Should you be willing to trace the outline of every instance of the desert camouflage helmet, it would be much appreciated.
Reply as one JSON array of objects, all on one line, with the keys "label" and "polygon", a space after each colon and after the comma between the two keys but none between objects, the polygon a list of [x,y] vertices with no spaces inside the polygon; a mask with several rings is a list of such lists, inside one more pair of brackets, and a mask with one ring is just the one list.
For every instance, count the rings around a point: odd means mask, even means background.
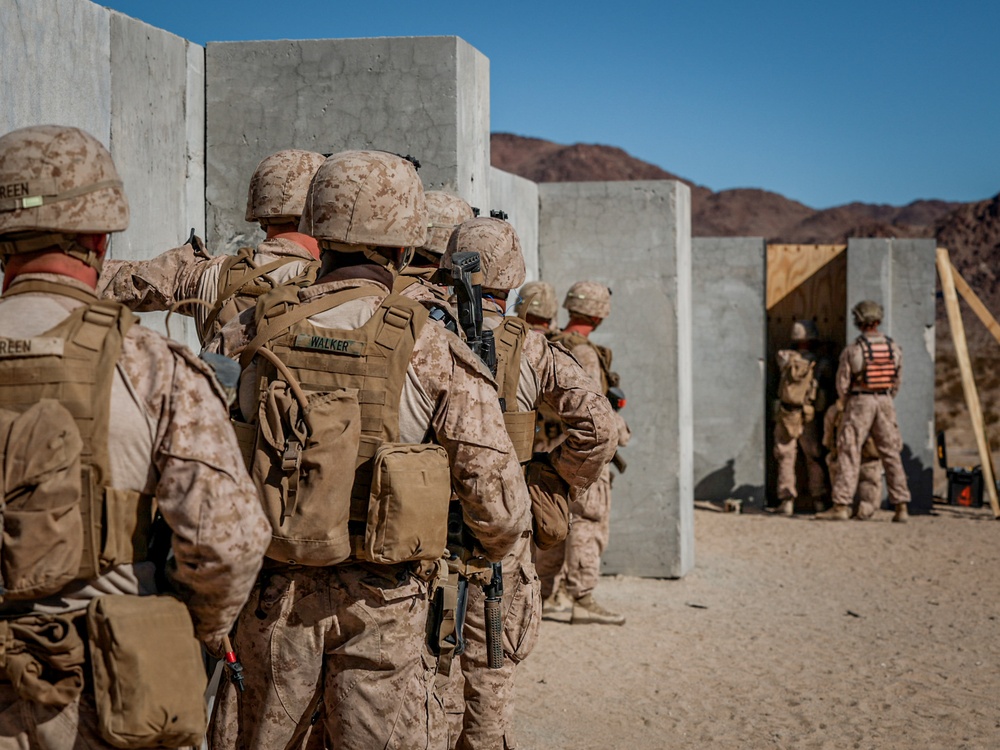
[{"label": "desert camouflage helmet", "polygon": [[297,222],[302,214],[311,180],[326,158],[322,154],[296,149],[289,149],[277,152],[263,159],[256,168],[249,184],[246,214],[246,222],[259,222],[263,224]]},{"label": "desert camouflage helmet", "polygon": [[558,310],[558,304],[555,287],[544,281],[533,281],[522,285],[520,292],[520,299],[515,308],[516,312],[519,316],[525,317],[529,314],[544,320],[551,320],[556,317]]},{"label": "desert camouflage helmet", "polygon": [[451,258],[457,252],[478,252],[480,256],[483,289],[505,291],[517,288],[524,282],[526,271],[520,241],[513,227],[505,221],[496,218],[478,217],[462,223],[452,234],[441,264],[442,268],[451,268]]},{"label": "desert camouflage helmet", "polygon": [[804,319],[795,321],[792,326],[791,331],[790,338],[792,342],[815,341],[819,338],[817,326],[813,320]]},{"label": "desert camouflage helmet", "polygon": [[883,307],[878,303],[871,300],[863,300],[853,307],[851,312],[856,326],[860,327],[865,326],[877,325],[882,322],[883,314]]},{"label": "desert camouflage helmet", "polygon": [[606,318],[610,314],[611,288],[599,283],[590,281],[581,281],[572,285],[567,294],[563,303],[563,307],[572,313],[602,319]]},{"label": "desert camouflage helmet", "polygon": [[472,207],[463,199],[442,191],[428,191],[425,195],[429,224],[427,238],[421,250],[428,255],[441,256],[446,252],[449,239],[456,228],[465,221],[475,218]]},{"label": "desert camouflage helmet", "polygon": [[311,183],[299,227],[300,231],[318,239],[322,248],[340,252],[366,252],[378,247],[395,248],[414,248],[424,245],[427,231],[427,214],[422,183],[412,163],[394,154],[378,151],[345,151],[330,156],[319,168]]},{"label": "desert camouflage helmet", "polygon": [[55,246],[95,267],[100,265],[93,253],[82,249],[71,239],[77,234],[102,234],[123,231],[129,224],[129,209],[119,174],[107,149],[91,135],[77,128],[52,125],[42,125],[19,129],[0,137],[0,234],[5,241],[0,242],[0,256],[32,252]]}]

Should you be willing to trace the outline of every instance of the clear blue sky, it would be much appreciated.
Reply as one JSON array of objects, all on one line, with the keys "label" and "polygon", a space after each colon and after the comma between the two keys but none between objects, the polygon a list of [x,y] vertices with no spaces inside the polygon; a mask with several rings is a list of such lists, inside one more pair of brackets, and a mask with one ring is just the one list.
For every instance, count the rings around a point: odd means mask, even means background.
[{"label": "clear blue sky", "polygon": [[105,0],[100,3],[199,43],[234,40],[458,35],[490,58],[492,129],[565,143],[606,143],[714,190],[739,187],[763,187],[819,209],[852,201],[902,205],[923,197],[970,202],[1000,193],[1000,2],[889,0],[822,2],[755,2],[718,0],[582,3],[513,0],[493,3],[284,0],[276,2]]}]

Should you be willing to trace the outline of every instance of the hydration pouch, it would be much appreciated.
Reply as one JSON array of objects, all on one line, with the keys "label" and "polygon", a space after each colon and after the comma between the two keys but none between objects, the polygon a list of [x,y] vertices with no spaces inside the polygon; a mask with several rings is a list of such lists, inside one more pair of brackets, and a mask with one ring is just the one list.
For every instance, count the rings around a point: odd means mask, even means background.
[{"label": "hydration pouch", "polygon": [[446,546],[448,509],[451,496],[451,479],[448,456],[443,447],[433,444],[384,443],[376,450],[373,462],[373,475],[362,549],[358,555],[361,559],[378,564],[393,564],[411,561],[435,561],[442,557]]},{"label": "hydration pouch", "polygon": [[533,532],[535,544],[542,550],[547,550],[564,541],[569,534],[570,518],[569,486],[550,465],[546,457],[541,460],[533,460],[528,464],[526,472],[526,481],[531,502]]},{"label": "hydration pouch", "polygon": [[281,379],[271,382],[259,405],[258,430],[252,473],[265,512],[272,526],[272,539],[265,556],[281,562],[311,566],[329,566],[345,561],[352,552],[348,527],[355,465],[361,433],[361,418],[356,389],[339,389],[332,392],[312,392],[306,397]]},{"label": "hydration pouch", "polygon": [[82,566],[84,515],[81,509],[81,459],[82,441],[79,430],[70,412],[56,400],[42,399],[20,414],[7,409],[0,409],[0,488],[3,494],[2,515],[2,540],[0,544],[0,572],[3,600],[29,600],[52,595],[76,578]]},{"label": "hydration pouch", "polygon": [[192,620],[184,604],[170,596],[148,596],[112,595],[99,597],[91,601],[87,611],[87,628],[99,732],[104,740],[114,747],[128,749],[159,747],[175,748],[200,745],[207,729],[207,716],[203,696],[207,681],[200,645],[194,634]]}]

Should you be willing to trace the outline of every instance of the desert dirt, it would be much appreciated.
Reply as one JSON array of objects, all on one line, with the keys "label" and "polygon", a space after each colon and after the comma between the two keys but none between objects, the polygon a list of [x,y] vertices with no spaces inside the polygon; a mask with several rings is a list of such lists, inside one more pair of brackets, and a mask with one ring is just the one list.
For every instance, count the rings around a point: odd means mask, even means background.
[{"label": "desert dirt", "polygon": [[758,513],[724,513],[713,505],[698,503],[695,510],[696,567],[680,581],[604,576],[594,595],[601,603],[628,616],[625,626],[569,625],[543,621],[537,648],[518,669],[514,732],[524,750],[611,748],[1000,748],[1000,525],[989,510],[936,506],[935,515],[915,517],[906,524],[890,523],[891,511],[880,511],[872,521],[822,522],[803,514],[790,518]]}]

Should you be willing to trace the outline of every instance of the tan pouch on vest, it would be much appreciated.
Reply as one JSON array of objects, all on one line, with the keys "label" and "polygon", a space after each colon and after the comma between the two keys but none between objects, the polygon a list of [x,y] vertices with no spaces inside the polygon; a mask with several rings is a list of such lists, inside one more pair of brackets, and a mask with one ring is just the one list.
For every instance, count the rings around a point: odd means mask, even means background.
[{"label": "tan pouch on vest", "polygon": [[313,566],[330,566],[346,560],[352,552],[348,527],[354,474],[352,470],[361,436],[361,418],[356,389],[339,389],[330,393],[312,392],[306,398],[306,407],[285,381],[274,380],[260,402],[258,418],[259,438],[256,444],[252,472],[265,512],[272,526],[272,539],[266,557],[286,563]]},{"label": "tan pouch on vest", "polygon": [[254,455],[256,446],[257,430],[257,425],[232,420],[231,424],[235,433],[240,451],[248,471],[252,468]]},{"label": "tan pouch on vest", "polygon": [[451,496],[451,479],[448,456],[443,447],[433,444],[384,443],[376,451],[373,462],[373,478],[361,558],[373,563],[388,564],[421,560],[435,561],[442,557],[446,546],[448,509]]},{"label": "tan pouch on vest", "polygon": [[535,436],[536,416],[535,410],[525,412],[504,412],[503,416],[506,429],[511,439],[519,463],[525,463],[531,460],[533,453],[533,448]]},{"label": "tan pouch on vest", "polygon": [[178,600],[168,596],[147,596],[112,595],[92,599],[87,612],[87,627],[99,731],[103,739],[116,748],[183,747],[201,744],[207,726],[207,715],[203,696],[207,680],[200,649],[187,608]]},{"label": "tan pouch on vest", "polygon": [[42,399],[21,414],[0,408],[0,483],[3,494],[2,519],[2,541],[0,545],[0,573],[3,587],[2,598],[8,600],[34,599],[54,594],[78,576],[83,549],[83,519],[81,509],[81,436],[71,413],[56,400]]},{"label": "tan pouch on vest", "polygon": [[569,532],[570,521],[569,486],[555,471],[547,461],[535,460],[528,464],[526,472],[526,481],[531,501],[534,539],[536,545],[543,550],[551,548],[565,540]]}]

